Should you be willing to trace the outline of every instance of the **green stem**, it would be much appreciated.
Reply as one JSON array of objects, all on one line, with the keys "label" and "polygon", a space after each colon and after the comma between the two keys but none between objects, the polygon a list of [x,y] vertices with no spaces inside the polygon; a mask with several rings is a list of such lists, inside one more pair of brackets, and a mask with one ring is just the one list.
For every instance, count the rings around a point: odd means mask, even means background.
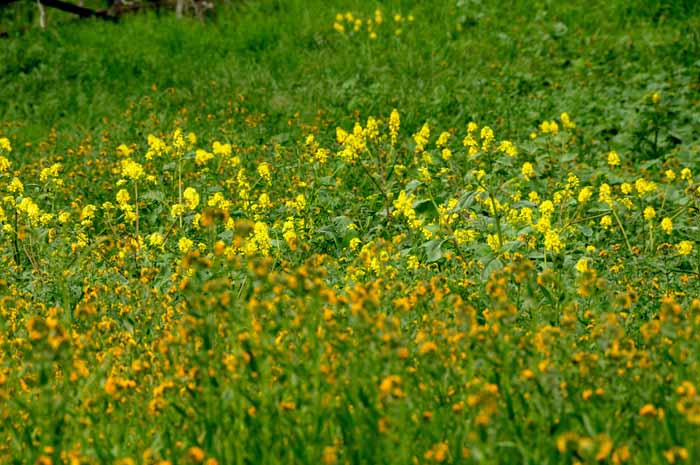
[{"label": "green stem", "polygon": [[134,181],[134,189],[135,203],[136,225],[136,238],[137,246],[136,244],[137,250],[139,247],[140,227],[140,223],[138,193],[138,185],[137,181]]},{"label": "green stem", "polygon": [[[182,206],[182,156],[178,154],[178,204]],[[183,225],[182,214],[179,214],[179,223],[181,230]]]},{"label": "green stem", "polygon": [[627,247],[630,254],[634,256],[627,234],[617,213],[614,207],[611,207],[611,211],[622,233]]},{"label": "green stem", "polygon": [[20,266],[19,240],[18,235],[18,213],[15,207],[14,216],[14,258],[16,266]]},{"label": "green stem", "polygon": [[383,197],[386,214],[387,225],[390,221],[390,208],[388,195],[384,189],[375,178],[361,160],[357,160],[359,164],[363,170],[372,182],[377,188]]},{"label": "green stem", "polygon": [[603,212],[605,213],[602,213],[586,217],[576,220],[571,220],[562,226],[561,230],[563,231],[570,226],[581,223],[591,220],[599,218],[604,216],[607,215],[607,212]]},{"label": "green stem", "polygon": [[495,221],[497,230],[497,234],[499,245],[499,250],[503,245],[503,239],[501,225],[500,220],[500,216],[498,213],[497,208],[496,201],[491,191],[487,189],[488,196],[491,202],[491,206]]}]

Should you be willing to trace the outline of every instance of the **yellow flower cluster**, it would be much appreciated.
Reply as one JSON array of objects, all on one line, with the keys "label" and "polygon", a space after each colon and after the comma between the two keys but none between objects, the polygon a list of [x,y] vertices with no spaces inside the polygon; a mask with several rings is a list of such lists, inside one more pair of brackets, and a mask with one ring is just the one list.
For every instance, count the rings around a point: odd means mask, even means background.
[{"label": "yellow flower cluster", "polygon": [[[383,11],[380,9],[376,9],[373,14],[366,17],[360,16],[348,11],[344,13],[337,13],[333,25],[333,29],[337,32],[344,35],[355,35],[359,33],[364,29],[367,33],[367,37],[371,40],[376,40],[382,31],[391,22],[385,20]],[[393,15],[394,35],[400,36],[403,31],[401,26],[405,23],[411,23],[415,20],[412,14],[405,17],[398,13]]]}]

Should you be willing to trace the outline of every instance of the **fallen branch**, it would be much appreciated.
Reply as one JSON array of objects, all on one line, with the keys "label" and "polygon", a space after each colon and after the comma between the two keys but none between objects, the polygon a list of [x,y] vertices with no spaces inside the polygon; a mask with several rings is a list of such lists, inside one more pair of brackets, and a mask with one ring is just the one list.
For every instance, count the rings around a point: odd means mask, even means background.
[{"label": "fallen branch", "polygon": [[[97,17],[105,20],[117,22],[119,18],[102,11],[97,11],[60,0],[40,0],[41,4],[47,7],[54,8],[66,12],[78,15],[82,18]],[[6,0],[0,0],[1,1],[8,1]]]}]

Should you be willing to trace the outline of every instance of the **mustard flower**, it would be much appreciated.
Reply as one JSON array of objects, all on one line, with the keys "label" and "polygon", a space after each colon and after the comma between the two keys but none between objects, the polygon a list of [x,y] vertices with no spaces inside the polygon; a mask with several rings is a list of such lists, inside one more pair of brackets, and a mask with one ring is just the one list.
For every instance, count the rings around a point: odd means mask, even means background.
[{"label": "mustard flower", "polygon": [[144,175],[144,171],[142,165],[130,159],[124,159],[121,163],[122,176],[129,178],[135,181],[139,179]]},{"label": "mustard flower", "polygon": [[366,126],[363,132],[364,137],[371,141],[376,139],[379,135],[379,125],[377,121],[374,117],[370,116],[367,121]]},{"label": "mustard flower", "polygon": [[0,174],[5,172],[10,168],[11,164],[9,160],[5,157],[4,156],[0,156]]},{"label": "mustard flower", "polygon": [[528,162],[524,162],[522,166],[521,171],[522,176],[527,180],[529,180],[536,175],[532,163]]},{"label": "mustard flower", "polygon": [[93,219],[97,208],[95,205],[89,204],[85,206],[84,206],[82,210],[81,209],[80,220],[84,222],[88,221]]},{"label": "mustard flower", "polygon": [[449,132],[442,132],[438,138],[436,142],[436,146],[439,148],[444,148],[446,145],[451,135]]},{"label": "mustard flower", "polygon": [[24,186],[20,180],[16,177],[15,176],[7,187],[7,191],[11,193],[13,193],[20,194],[24,192]]},{"label": "mustard flower", "polygon": [[502,141],[501,141],[498,147],[498,150],[503,153],[510,157],[514,157],[517,156],[517,149],[515,145],[510,141],[506,140]]},{"label": "mustard flower", "polygon": [[681,255],[687,256],[688,255],[692,252],[693,248],[693,243],[689,241],[685,240],[680,242],[675,246],[678,253]]},{"label": "mustard flower", "polygon": [[693,182],[692,181],[692,173],[690,169],[688,168],[683,168],[681,171],[681,179],[686,181],[689,183]]},{"label": "mustard flower", "polygon": [[579,177],[572,173],[569,173],[567,177],[567,183],[566,187],[569,191],[570,190],[576,189],[579,185],[580,182]]},{"label": "mustard flower", "polygon": [[655,210],[653,207],[649,206],[644,209],[643,215],[645,219],[649,221],[655,218],[656,214]]},{"label": "mustard flower", "polygon": [[251,255],[258,253],[263,256],[267,256],[271,247],[271,243],[268,226],[262,222],[256,222],[253,227],[253,231],[248,238],[244,248],[246,254]]},{"label": "mustard flower", "polygon": [[187,187],[183,193],[183,197],[185,201],[185,205],[188,209],[193,210],[199,205],[200,199],[199,195],[195,189],[191,187]]},{"label": "mustard flower", "polygon": [[199,166],[205,165],[208,161],[214,158],[214,154],[205,150],[201,149],[197,149],[195,152],[195,164]]},{"label": "mustard flower", "polygon": [[181,129],[177,127],[172,135],[172,144],[175,151],[175,155],[179,157],[179,156],[183,155],[186,148],[186,142]]},{"label": "mustard flower", "polygon": [[230,156],[232,152],[232,148],[231,144],[223,144],[217,141],[214,141],[212,145],[212,150],[215,155],[224,156]]},{"label": "mustard flower", "polygon": [[499,241],[497,235],[492,234],[488,234],[486,239],[487,243],[487,245],[491,248],[493,252],[497,252],[500,250],[500,246]]},{"label": "mustard flower", "polygon": [[590,270],[589,265],[589,260],[586,258],[582,258],[577,261],[575,268],[579,273],[584,273]]},{"label": "mustard flower", "polygon": [[187,134],[187,142],[189,143],[190,147],[195,145],[197,143],[197,139],[196,135],[192,132],[191,132]]},{"label": "mustard flower", "polygon": [[181,204],[174,204],[171,208],[171,216],[172,218],[176,218],[184,214],[185,210],[185,206]]},{"label": "mustard flower", "polygon": [[41,211],[36,203],[30,198],[24,197],[17,206],[17,209],[21,212],[25,213],[29,219],[33,222],[38,221],[41,214]]},{"label": "mustard flower", "polygon": [[8,138],[4,137],[3,137],[1,138],[0,139],[0,149],[8,153],[12,152],[12,147],[10,142]]},{"label": "mustard flower", "polygon": [[353,239],[350,239],[348,246],[352,251],[356,250],[359,245],[360,245],[361,241],[359,238],[355,237],[351,238]]},{"label": "mustard flower", "polygon": [[124,189],[122,189],[117,192],[116,197],[117,202],[121,205],[126,204],[128,204],[130,200],[130,195],[128,191]]},{"label": "mustard flower", "polygon": [[532,216],[533,212],[531,208],[525,207],[520,210],[518,217],[520,221],[525,224],[530,224],[532,221]]},{"label": "mustard flower", "polygon": [[457,229],[454,233],[455,240],[458,245],[463,245],[473,241],[477,238],[478,234],[477,231],[469,229]]},{"label": "mustard flower", "polygon": [[554,209],[554,206],[551,200],[545,200],[539,207],[539,211],[540,211],[542,215],[549,216],[553,213]]},{"label": "mustard flower", "polygon": [[660,225],[662,230],[667,234],[671,234],[673,229],[673,224],[671,218],[667,217],[663,218]]},{"label": "mustard flower", "polygon": [[168,147],[166,143],[161,139],[157,137],[152,135],[148,135],[147,142],[149,147],[145,155],[146,160],[150,160],[156,157],[160,156],[164,154],[168,151]]},{"label": "mustard flower", "polygon": [[545,250],[547,250],[556,253],[560,252],[563,246],[563,245],[557,232],[551,229],[545,234],[544,243]]},{"label": "mustard flower", "polygon": [[422,127],[419,132],[413,135],[413,138],[416,144],[416,152],[422,152],[429,139],[430,135],[430,128],[427,122]]},{"label": "mustard flower", "polygon": [[560,116],[560,118],[565,129],[571,129],[576,128],[576,124],[572,121],[571,120],[569,114],[565,112],[563,112]]},{"label": "mustard flower", "polygon": [[656,190],[656,184],[652,181],[648,181],[643,178],[639,178],[635,183],[635,189],[637,190],[639,197],[643,197],[643,196]]},{"label": "mustard flower", "polygon": [[150,245],[154,247],[159,247],[163,245],[164,243],[164,238],[162,234],[158,232],[154,232],[147,237],[147,239]]},{"label": "mustard flower", "polygon": [[59,163],[55,163],[47,168],[42,169],[40,173],[40,181],[44,182],[50,177],[57,177],[63,166]]},{"label": "mustard flower", "polygon": [[268,163],[264,162],[257,167],[257,173],[268,183],[272,182],[271,181],[271,173],[270,166]]},{"label": "mustard flower", "polygon": [[486,126],[481,129],[480,133],[480,137],[482,144],[482,150],[485,151],[489,150],[490,146],[493,141],[495,137],[493,131],[490,127]]},{"label": "mustard flower", "polygon": [[599,201],[606,204],[611,207],[613,206],[613,201],[611,193],[612,191],[611,187],[608,184],[604,183],[599,187]]},{"label": "mustard flower", "polygon": [[581,189],[578,195],[578,202],[580,203],[584,203],[588,201],[591,197],[593,192],[593,190],[590,186],[586,186]]},{"label": "mustard flower", "polygon": [[117,147],[116,151],[117,155],[123,157],[129,157],[133,151],[133,150],[126,145],[125,144],[121,144]]},{"label": "mustard flower", "polygon": [[559,128],[558,124],[554,121],[547,121],[545,120],[540,124],[539,129],[545,134],[550,134],[555,135],[559,132]]},{"label": "mustard flower", "polygon": [[183,254],[189,252],[194,244],[194,242],[190,239],[186,237],[183,237],[179,239],[178,243],[178,247],[179,249]]},{"label": "mustard flower", "polygon": [[620,160],[619,156],[616,151],[610,151],[607,155],[607,161],[608,165],[613,166],[619,166],[620,164]]}]

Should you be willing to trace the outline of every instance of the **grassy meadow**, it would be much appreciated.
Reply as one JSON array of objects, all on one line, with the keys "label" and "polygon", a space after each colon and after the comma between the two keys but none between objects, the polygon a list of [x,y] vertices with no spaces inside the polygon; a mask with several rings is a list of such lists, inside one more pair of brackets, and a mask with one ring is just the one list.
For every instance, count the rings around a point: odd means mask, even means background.
[{"label": "grassy meadow", "polygon": [[48,9],[48,28],[40,30],[31,2],[0,7],[0,161],[0,464],[78,465],[407,464],[700,464],[700,4],[690,0],[526,1],[447,0],[399,1],[246,0],[224,4],[204,21],[163,12],[126,16],[119,23],[79,20]]}]

